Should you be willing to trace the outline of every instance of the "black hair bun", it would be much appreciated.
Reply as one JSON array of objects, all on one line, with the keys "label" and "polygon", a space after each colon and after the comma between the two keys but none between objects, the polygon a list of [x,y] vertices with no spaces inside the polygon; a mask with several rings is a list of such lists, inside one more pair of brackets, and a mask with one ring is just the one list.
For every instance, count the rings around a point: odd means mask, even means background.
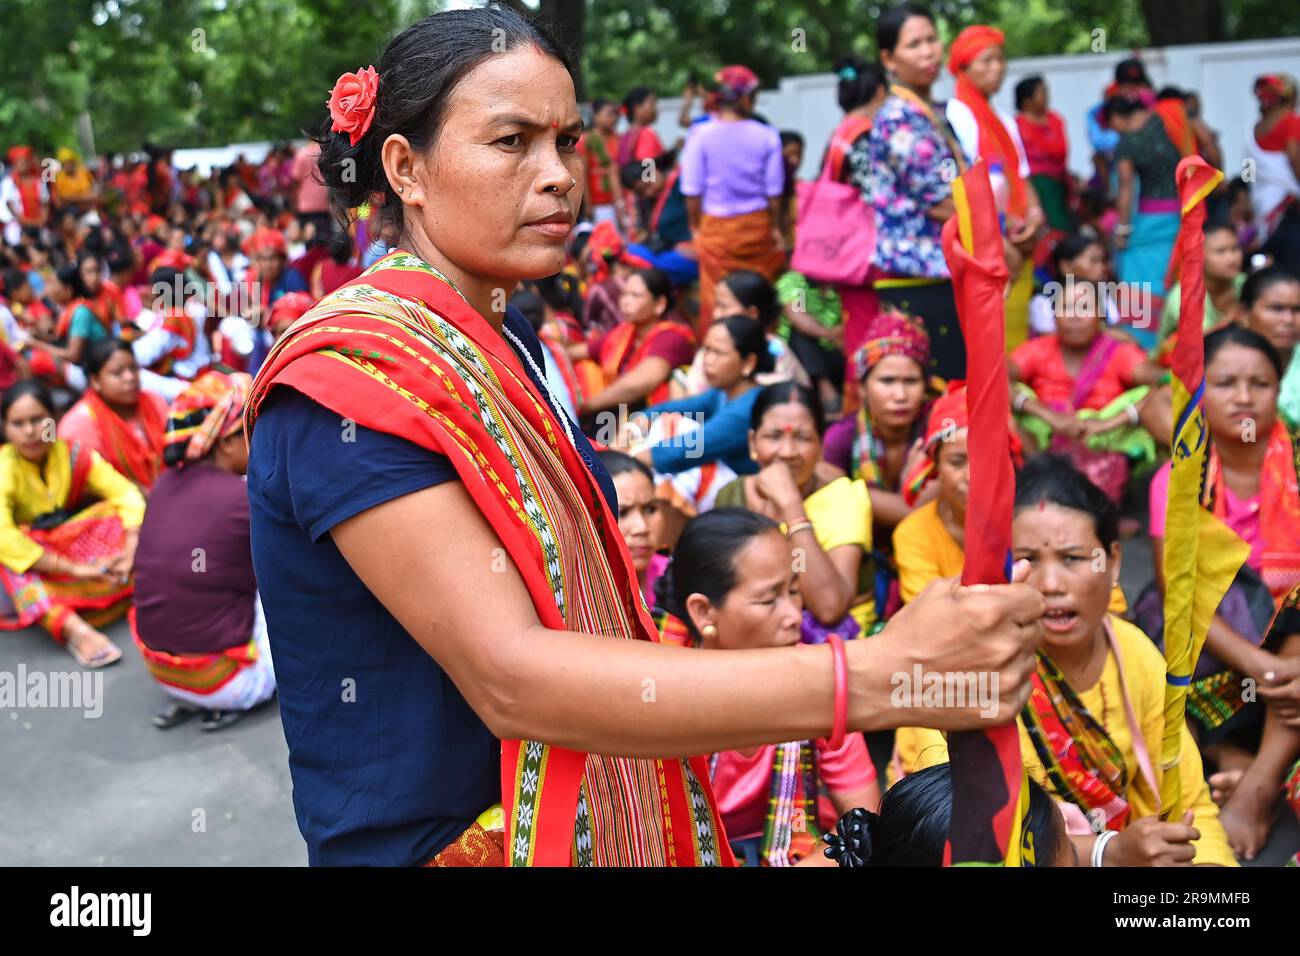
[{"label": "black hair bun", "polygon": [[878,819],[878,815],[863,808],[856,808],[841,817],[836,826],[836,832],[824,836],[828,846],[824,852],[827,857],[838,862],[839,866],[849,868],[860,868],[869,866],[872,854],[872,829]]}]

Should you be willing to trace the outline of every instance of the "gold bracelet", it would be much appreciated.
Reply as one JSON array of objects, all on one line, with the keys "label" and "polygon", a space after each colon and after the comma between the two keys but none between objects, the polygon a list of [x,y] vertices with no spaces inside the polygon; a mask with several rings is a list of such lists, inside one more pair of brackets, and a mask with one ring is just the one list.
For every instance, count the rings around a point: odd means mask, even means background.
[{"label": "gold bracelet", "polygon": [[797,521],[787,526],[786,537],[791,538],[800,531],[812,529],[813,525],[809,519],[805,518]]}]

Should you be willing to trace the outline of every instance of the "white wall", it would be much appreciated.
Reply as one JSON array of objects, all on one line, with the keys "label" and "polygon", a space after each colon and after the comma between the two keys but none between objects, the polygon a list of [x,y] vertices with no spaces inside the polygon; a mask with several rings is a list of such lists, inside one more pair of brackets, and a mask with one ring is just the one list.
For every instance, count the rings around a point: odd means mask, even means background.
[{"label": "white wall", "polygon": [[[1244,148],[1259,110],[1251,91],[1254,78],[1262,73],[1281,71],[1300,77],[1300,37],[1143,50],[1141,57],[1157,89],[1168,84],[1200,92],[1204,119],[1220,135],[1228,178],[1239,174]],[[1045,76],[1052,108],[1065,117],[1070,135],[1070,169],[1086,178],[1092,169],[1085,117],[1112,79],[1115,64],[1131,55],[1127,50],[1113,53],[1011,59],[1003,86],[994,104],[1014,115],[1013,90],[1019,80],[1036,73]],[[842,116],[836,101],[836,77],[829,73],[785,78],[777,90],[761,90],[757,109],[778,128],[800,131],[808,142],[800,177],[813,178],[831,132]],[[660,100],[660,118],[656,128],[666,145],[672,145],[683,131],[676,125],[680,99]],[[935,89],[936,99],[946,99],[952,92],[952,80],[945,70]]]}]

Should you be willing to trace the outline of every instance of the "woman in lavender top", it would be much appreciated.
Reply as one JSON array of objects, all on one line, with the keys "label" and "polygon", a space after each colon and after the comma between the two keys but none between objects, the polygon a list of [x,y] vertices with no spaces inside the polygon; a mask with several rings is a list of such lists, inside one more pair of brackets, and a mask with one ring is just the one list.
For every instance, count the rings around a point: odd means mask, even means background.
[{"label": "woman in lavender top", "polygon": [[715,286],[729,273],[749,269],[772,281],[782,272],[786,256],[783,236],[782,205],[785,172],[779,131],[751,117],[760,80],[749,68],[732,65],[717,73],[719,110],[716,120],[701,125],[689,138],[682,154],[681,191],[686,198],[689,223],[700,268],[700,313],[698,331],[702,337],[712,319]]}]

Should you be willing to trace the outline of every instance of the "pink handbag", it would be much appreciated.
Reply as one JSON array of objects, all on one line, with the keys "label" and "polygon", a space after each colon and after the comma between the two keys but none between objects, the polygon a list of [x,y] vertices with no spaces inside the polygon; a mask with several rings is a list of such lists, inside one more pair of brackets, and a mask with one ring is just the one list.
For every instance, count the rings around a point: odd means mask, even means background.
[{"label": "pink handbag", "polygon": [[850,125],[858,127],[854,137],[861,135],[865,121],[855,119],[842,122],[833,135],[830,148],[820,176],[817,181],[798,183],[798,213],[791,267],[813,281],[855,286],[864,284],[870,271],[874,255],[876,230],[874,212],[863,200],[859,189],[854,185],[839,182],[837,176],[842,158],[853,141],[842,135]]}]

